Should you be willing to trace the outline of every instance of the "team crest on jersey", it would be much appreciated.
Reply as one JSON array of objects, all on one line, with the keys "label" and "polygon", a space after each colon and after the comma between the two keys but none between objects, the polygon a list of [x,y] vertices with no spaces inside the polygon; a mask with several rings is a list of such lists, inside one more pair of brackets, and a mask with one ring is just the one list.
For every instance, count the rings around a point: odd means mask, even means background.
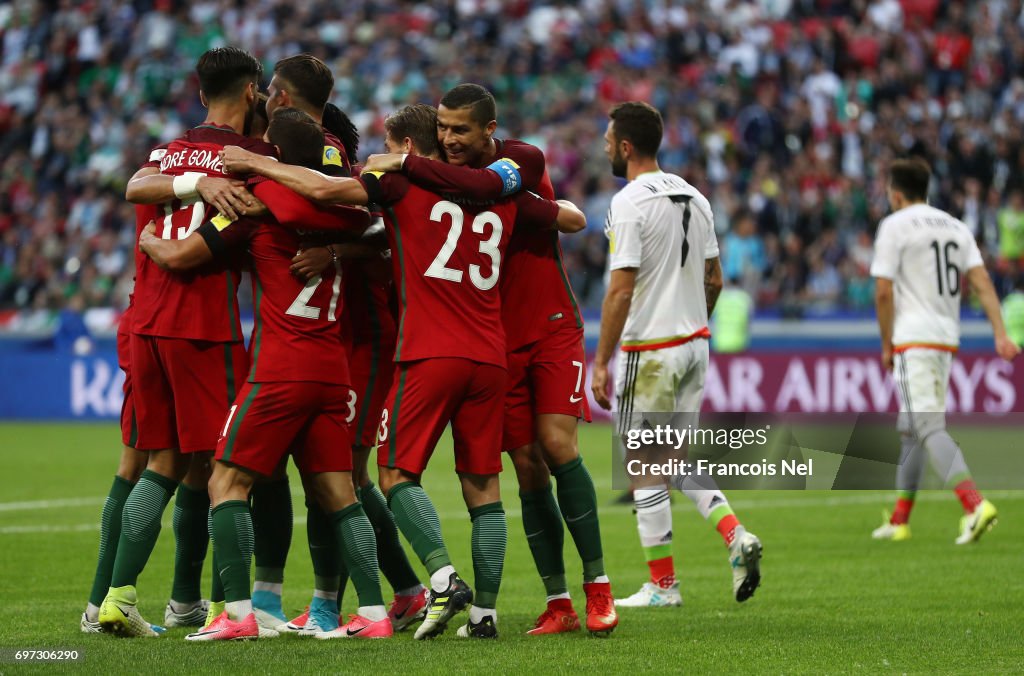
[{"label": "team crest on jersey", "polygon": [[343,166],[340,153],[339,153],[338,149],[332,146],[325,146],[323,154],[323,165],[331,165],[341,167]]}]

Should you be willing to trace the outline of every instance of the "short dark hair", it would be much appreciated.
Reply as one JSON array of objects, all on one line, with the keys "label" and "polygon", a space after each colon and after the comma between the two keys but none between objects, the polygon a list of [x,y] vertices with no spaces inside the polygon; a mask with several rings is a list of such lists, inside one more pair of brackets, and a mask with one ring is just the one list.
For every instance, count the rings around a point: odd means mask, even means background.
[{"label": "short dark hair", "polygon": [[889,170],[889,181],[891,189],[901,192],[908,201],[924,201],[927,197],[931,174],[930,165],[922,158],[916,157],[893,160]]},{"label": "short dark hair", "polygon": [[[253,129],[261,129],[265,131],[269,124],[268,113],[267,115],[266,105],[268,98],[264,93],[257,92],[255,105],[253,109],[253,113],[251,117],[248,121],[242,135],[249,137],[253,135]],[[262,139],[262,134],[257,135]]]},{"label": "short dark hair", "polygon": [[322,127],[307,114],[295,108],[278,107],[273,113],[267,132],[267,136],[270,142],[279,148],[282,162],[320,170],[323,163],[324,135]]},{"label": "short dark hair", "polygon": [[470,83],[463,83],[449,90],[440,101],[440,105],[453,109],[471,108],[471,119],[481,126],[485,126],[490,122],[496,119],[496,103],[492,94],[485,88],[479,85]]},{"label": "short dark hair", "polygon": [[332,103],[326,103],[322,118],[322,125],[325,130],[339,139],[350,163],[356,163],[360,138],[358,130],[350,119],[342,110]]},{"label": "short dark hair", "polygon": [[223,47],[209,50],[200,57],[196,67],[200,88],[208,101],[236,95],[251,83],[259,83],[263,73],[262,65],[254,56],[243,50],[235,47]]},{"label": "short dark hair", "polygon": [[385,130],[393,140],[400,141],[407,137],[411,139],[414,146],[421,154],[430,155],[440,152],[437,131],[437,110],[430,105],[422,104],[415,104],[405,106],[386,118],[384,122]]},{"label": "short dark hair", "polygon": [[618,104],[609,111],[609,117],[613,122],[612,132],[618,141],[628,140],[640,155],[648,157],[655,157],[661,144],[663,132],[663,124],[661,115],[658,110],[645,102],[631,101]]},{"label": "short dark hair", "polygon": [[330,97],[334,84],[334,78],[330,70],[325,63],[316,57],[309,54],[299,54],[281,60],[274,66],[274,74],[288,84],[288,92],[294,97],[298,97],[311,106],[319,110],[323,108]]}]

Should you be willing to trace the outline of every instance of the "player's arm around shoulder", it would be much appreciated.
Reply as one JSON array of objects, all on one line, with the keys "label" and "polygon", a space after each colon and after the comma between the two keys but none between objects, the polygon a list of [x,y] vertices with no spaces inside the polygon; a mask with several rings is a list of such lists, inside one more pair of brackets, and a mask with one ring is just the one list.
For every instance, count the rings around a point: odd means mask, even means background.
[{"label": "player's arm around shoulder", "polygon": [[140,234],[139,243],[140,250],[148,256],[159,268],[175,272],[184,272],[200,266],[213,260],[213,253],[203,238],[194,233],[181,240],[163,239],[157,235],[155,223],[151,220]]},{"label": "player's arm around shoulder", "polygon": [[225,171],[244,175],[253,174],[266,177],[286,187],[305,198],[323,204],[338,204],[365,205],[367,201],[366,191],[360,180],[344,177],[330,177],[318,171],[304,167],[284,164],[271,157],[252,152],[237,146],[227,146],[220,153]]}]

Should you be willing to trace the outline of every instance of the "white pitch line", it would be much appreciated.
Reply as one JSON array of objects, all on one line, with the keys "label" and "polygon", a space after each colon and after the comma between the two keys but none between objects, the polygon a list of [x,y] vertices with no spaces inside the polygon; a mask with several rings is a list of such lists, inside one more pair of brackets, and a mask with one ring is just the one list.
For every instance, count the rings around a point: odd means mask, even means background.
[{"label": "white pitch line", "polygon": [[[839,506],[884,503],[885,496],[877,494],[862,495],[855,493],[821,498],[748,499],[730,500],[731,505],[741,509],[783,509],[813,507],[835,507]],[[99,531],[99,524],[95,522],[83,524],[53,525],[21,525],[0,527],[0,535],[45,534]],[[984,495],[998,501],[1011,501],[1024,500],[1024,490],[997,490],[984,492]],[[34,503],[0,503],[0,511],[12,511],[11,505],[40,504],[58,502],[81,504],[101,504],[103,500],[95,498],[79,498],[62,501],[38,501]],[[917,500],[927,502],[948,501],[950,497],[947,491],[931,491],[918,493]],[[463,510],[441,511],[438,516],[443,520],[466,518],[466,512]],[[517,508],[506,509],[506,515],[511,518],[519,518],[522,512]],[[300,526],[306,524],[306,516],[299,515],[294,518],[294,525]],[[169,514],[165,514],[165,527],[170,523]],[[610,508],[614,511],[618,508]]]},{"label": "white pitch line", "polygon": [[24,511],[70,507],[79,507],[86,506],[101,505],[105,502],[105,498],[101,497],[91,497],[89,498],[71,498],[48,500],[27,501],[0,503],[0,512],[20,511]]}]

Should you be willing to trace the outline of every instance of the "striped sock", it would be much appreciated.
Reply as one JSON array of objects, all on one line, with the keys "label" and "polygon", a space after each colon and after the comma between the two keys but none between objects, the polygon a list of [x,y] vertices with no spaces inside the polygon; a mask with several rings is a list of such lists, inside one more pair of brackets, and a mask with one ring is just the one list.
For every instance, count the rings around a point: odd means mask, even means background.
[{"label": "striped sock", "polygon": [[378,562],[381,571],[394,590],[404,589],[420,585],[420,580],[411,565],[399,538],[398,530],[394,516],[388,508],[386,499],[378,487],[371,482],[359,490],[359,499],[374,530],[377,542]]},{"label": "striped sock", "polygon": [[177,485],[176,481],[147,469],[142,474],[139,481],[132,490],[126,501],[123,509],[122,526],[111,581],[111,587],[135,586],[139,575],[144,568],[154,548],[161,529],[161,517]]},{"label": "striped sock", "polygon": [[538,491],[520,491],[523,527],[532,556],[548,596],[555,596],[567,593],[567,587],[563,554],[564,532],[561,513],[550,484]]},{"label": "striped sock", "polygon": [[566,524],[582,561],[585,582],[591,582],[605,574],[602,544],[598,514],[596,493],[591,475],[584,464],[582,456],[551,470],[557,482],[558,503]]},{"label": "striped sock", "polygon": [[[210,603],[225,602],[225,596],[223,584],[221,576],[218,555],[214,546],[211,557],[211,586]],[[212,508],[207,513],[208,524],[207,528],[211,538],[211,543],[213,536],[213,529]]]},{"label": "striped sock", "polygon": [[474,585],[475,589],[474,606],[486,609],[494,609],[501,582],[508,535],[505,514],[501,501],[473,508],[469,511],[472,522],[471,548],[474,571]]},{"label": "striped sock", "polygon": [[383,606],[377,560],[376,541],[373,529],[360,503],[357,502],[331,515],[336,539],[336,548],[339,560],[344,560],[358,597],[360,607],[370,607]]},{"label": "striped sock", "polygon": [[[118,541],[120,537],[124,506],[135,484],[116,475],[102,509],[100,525],[100,542],[94,581],[89,598],[89,603],[98,609],[111,585],[111,578],[116,556]],[[95,622],[95,615],[91,619]]]},{"label": "striped sock", "polygon": [[390,489],[388,496],[388,504],[394,514],[397,525],[411,545],[430,575],[443,567],[452,564],[442,536],[440,523],[436,509],[421,486],[411,482],[401,482]]},{"label": "striped sock", "polygon": [[233,603],[250,599],[250,570],[254,539],[251,515],[246,501],[232,500],[223,502],[212,510],[213,528],[212,532],[215,550],[224,587],[226,602]]},{"label": "striped sock", "polygon": [[254,558],[256,582],[280,584],[284,582],[284,572],[292,538],[293,524],[293,514],[289,480],[285,479],[254,484],[251,494],[251,506],[255,540]]},{"label": "striped sock", "polygon": [[176,541],[174,574],[170,599],[183,604],[198,602],[201,598],[200,589],[202,570],[209,544],[208,515],[210,508],[210,500],[206,488],[194,489],[182,483],[178,486],[173,513],[173,529]]}]

